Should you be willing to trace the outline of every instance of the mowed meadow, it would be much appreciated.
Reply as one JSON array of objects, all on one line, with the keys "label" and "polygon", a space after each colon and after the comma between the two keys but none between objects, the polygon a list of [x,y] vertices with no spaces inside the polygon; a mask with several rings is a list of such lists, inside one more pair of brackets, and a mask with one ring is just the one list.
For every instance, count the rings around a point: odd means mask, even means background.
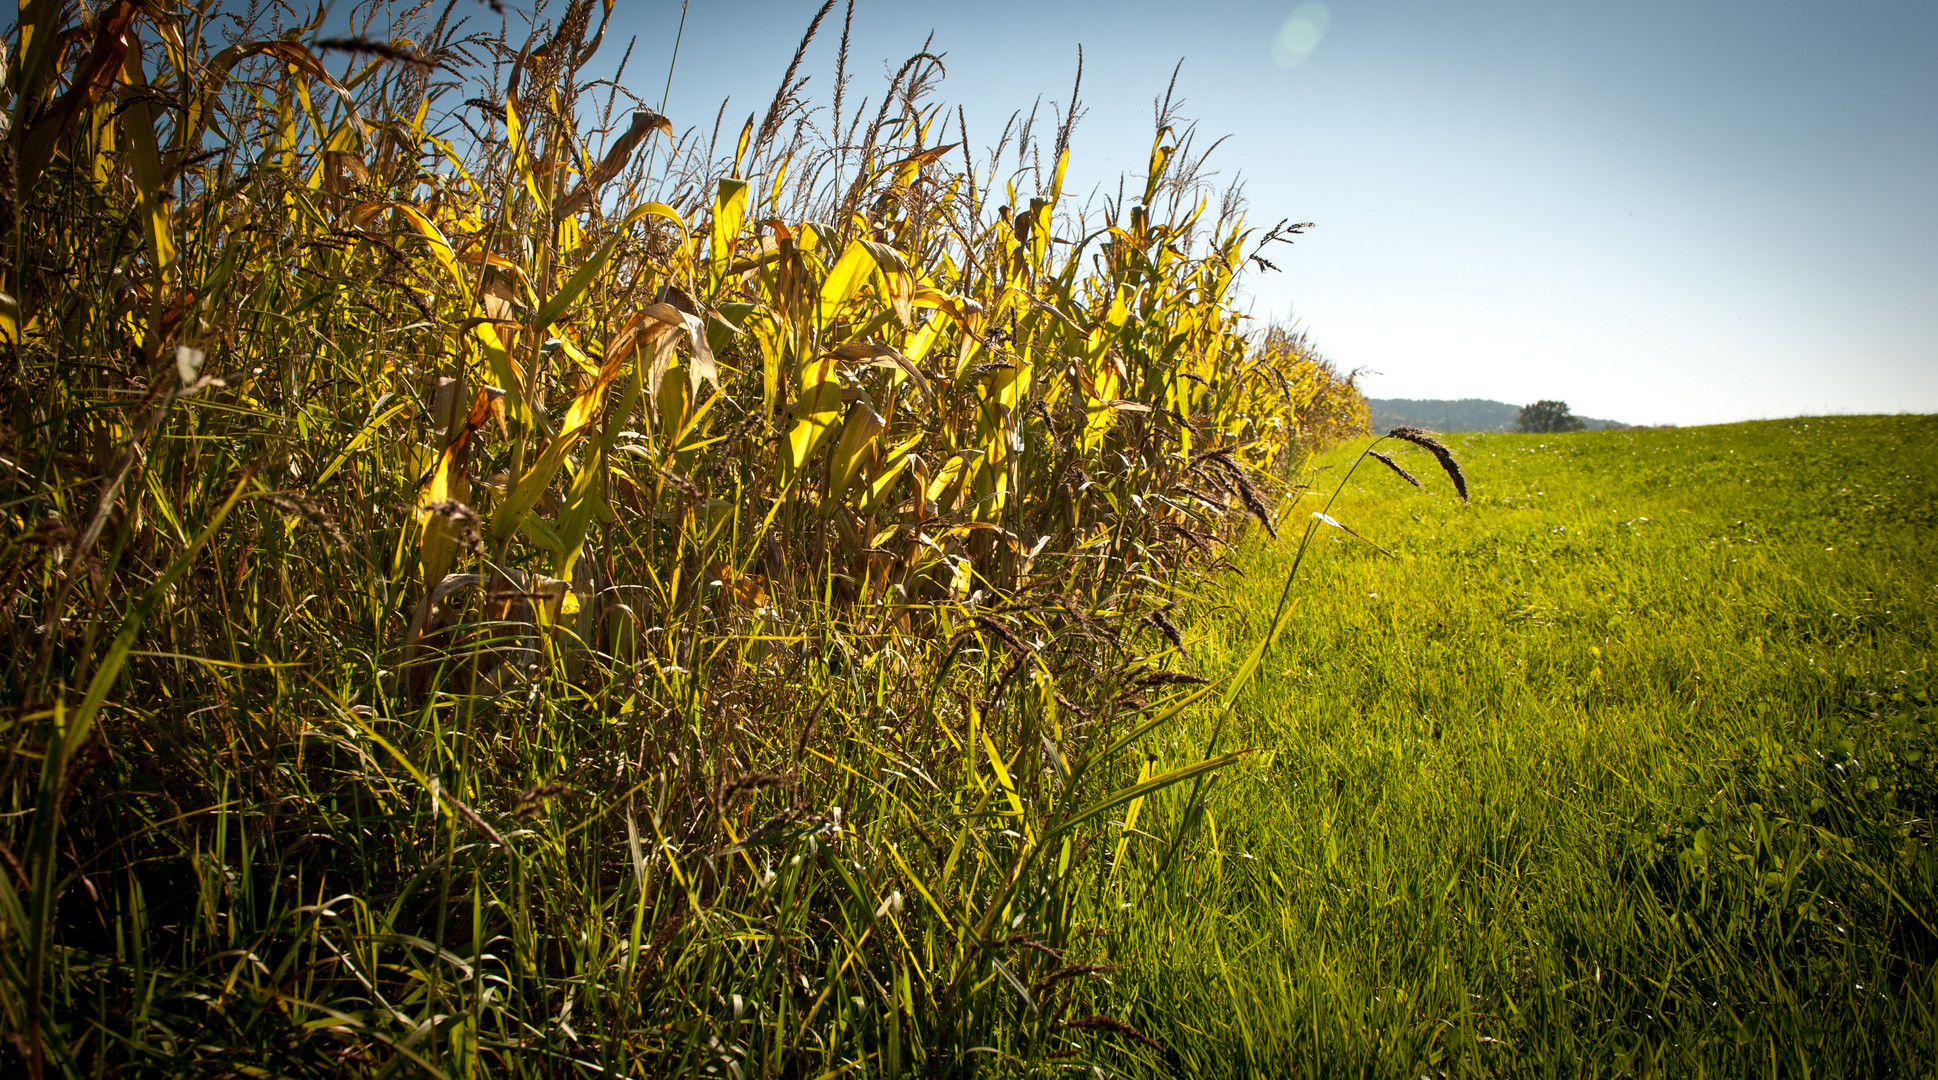
[{"label": "mowed meadow", "polygon": [[[1298,575],[1283,638],[1229,714],[1207,714],[1153,746],[1156,770],[1216,748],[1256,747],[1245,763],[1222,772],[1196,823],[1199,842],[1154,877],[1186,806],[1179,796],[1133,823],[1120,901],[1132,906],[1111,953],[1132,1020],[1164,1045],[1144,1059],[1144,1073],[1217,1076],[1930,1076],[1938,1054],[1938,854],[1933,848],[1938,742],[1938,548],[1938,418],[1826,417],[1678,430],[1446,437],[1465,467],[1473,500],[1463,505],[1423,452],[1392,452],[1425,486],[1417,492],[1369,457],[1329,513],[1390,555],[1323,525]],[[1186,642],[1207,672],[1235,667],[1270,622],[1295,547],[1268,542],[1249,547]],[[1293,518],[1322,505],[1365,443],[1320,456]]]}]

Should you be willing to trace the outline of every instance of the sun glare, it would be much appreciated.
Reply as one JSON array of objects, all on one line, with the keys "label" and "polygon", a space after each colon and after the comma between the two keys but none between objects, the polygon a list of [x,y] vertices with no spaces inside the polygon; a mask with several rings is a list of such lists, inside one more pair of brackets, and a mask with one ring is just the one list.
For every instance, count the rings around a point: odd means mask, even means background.
[{"label": "sun glare", "polygon": [[1303,63],[1317,48],[1327,32],[1330,21],[1330,11],[1323,3],[1309,2],[1297,6],[1285,20],[1274,37],[1270,49],[1271,59],[1278,68],[1290,70]]}]

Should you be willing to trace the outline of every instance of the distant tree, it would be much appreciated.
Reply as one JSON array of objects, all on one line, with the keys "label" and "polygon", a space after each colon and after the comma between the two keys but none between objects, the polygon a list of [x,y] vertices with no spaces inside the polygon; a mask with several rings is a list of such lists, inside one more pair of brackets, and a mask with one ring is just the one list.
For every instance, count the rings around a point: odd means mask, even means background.
[{"label": "distant tree", "polygon": [[1517,430],[1527,433],[1555,433],[1581,430],[1584,426],[1583,420],[1572,415],[1569,405],[1565,401],[1541,400],[1522,408],[1517,419]]}]

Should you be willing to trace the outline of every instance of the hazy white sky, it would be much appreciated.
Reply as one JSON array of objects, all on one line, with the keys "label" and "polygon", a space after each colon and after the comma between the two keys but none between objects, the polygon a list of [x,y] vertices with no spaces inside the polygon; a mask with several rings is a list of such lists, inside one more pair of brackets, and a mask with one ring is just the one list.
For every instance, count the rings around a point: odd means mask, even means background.
[{"label": "hazy white sky", "polygon": [[[1369,369],[1367,392],[1387,397],[1565,398],[1583,415],[1687,424],[1826,411],[1938,411],[1938,3],[1931,0],[1394,0],[1138,2],[856,2],[850,95],[878,97],[890,70],[930,35],[949,66],[942,97],[968,106],[972,141],[992,140],[1011,110],[1068,97],[1077,45],[1085,47],[1084,119],[1073,142],[1073,173],[1082,189],[1145,166],[1153,100],[1180,59],[1179,93],[1206,135],[1229,135],[1212,166],[1246,179],[1255,223],[1310,219],[1318,228],[1274,257],[1285,272],[1250,279],[1255,316],[1295,316],[1342,366]],[[767,103],[817,0],[694,1],[690,8],[666,110],[678,127],[710,122],[725,95],[731,126]],[[620,34],[639,36],[626,85],[657,104],[681,11],[678,2],[621,0]],[[822,103],[831,89],[840,13],[837,6],[803,65]]]}]

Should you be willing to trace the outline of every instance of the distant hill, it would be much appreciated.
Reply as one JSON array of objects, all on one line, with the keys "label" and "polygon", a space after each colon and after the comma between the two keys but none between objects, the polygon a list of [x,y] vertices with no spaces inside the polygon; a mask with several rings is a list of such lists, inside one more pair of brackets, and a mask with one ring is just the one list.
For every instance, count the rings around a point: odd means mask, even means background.
[{"label": "distant hill", "polygon": [[[1372,429],[1379,433],[1400,426],[1414,426],[1440,432],[1515,431],[1521,406],[1487,399],[1369,399]],[[1627,426],[1618,421],[1581,417],[1588,431]]]}]

